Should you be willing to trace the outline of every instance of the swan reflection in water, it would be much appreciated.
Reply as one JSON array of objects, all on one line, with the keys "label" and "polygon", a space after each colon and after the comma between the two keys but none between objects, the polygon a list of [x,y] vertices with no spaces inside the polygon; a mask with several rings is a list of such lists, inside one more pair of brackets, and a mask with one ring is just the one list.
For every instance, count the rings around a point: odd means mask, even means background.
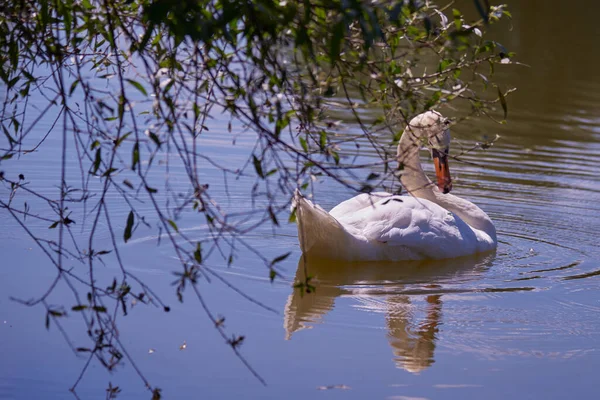
[{"label": "swan reflection in water", "polygon": [[417,261],[397,263],[385,262],[367,262],[353,263],[338,261],[300,258],[295,278],[295,284],[306,283],[306,276],[312,277],[308,282],[315,289],[296,286],[287,301],[284,314],[284,325],[287,340],[300,329],[310,328],[321,320],[327,312],[333,308],[336,298],[341,296],[350,297],[362,304],[362,308],[369,311],[385,313],[385,323],[388,331],[387,335],[397,367],[413,373],[418,373],[426,369],[434,363],[434,355],[438,333],[442,320],[442,309],[444,296],[450,293],[462,292],[465,284],[479,279],[492,263],[496,253],[479,255],[446,260]]}]

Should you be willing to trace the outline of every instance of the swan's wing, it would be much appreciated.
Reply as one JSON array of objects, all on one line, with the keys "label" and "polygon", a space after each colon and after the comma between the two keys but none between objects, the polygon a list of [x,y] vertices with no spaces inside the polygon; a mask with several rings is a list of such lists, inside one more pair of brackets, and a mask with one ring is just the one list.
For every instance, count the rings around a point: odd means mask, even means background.
[{"label": "swan's wing", "polygon": [[408,196],[391,196],[386,199],[380,200],[372,206],[362,208],[351,215],[347,214],[338,220],[346,229],[354,235],[362,237],[367,241],[383,244],[387,247],[402,246],[420,254],[425,257],[440,258],[453,255],[458,248],[471,245],[476,246],[477,240],[471,228],[453,213],[430,201]]},{"label": "swan's wing", "polygon": [[394,195],[386,192],[375,192],[371,193],[365,193],[358,195],[339,204],[330,210],[329,214],[338,219],[350,216],[368,207],[372,207],[381,200],[384,200]]}]

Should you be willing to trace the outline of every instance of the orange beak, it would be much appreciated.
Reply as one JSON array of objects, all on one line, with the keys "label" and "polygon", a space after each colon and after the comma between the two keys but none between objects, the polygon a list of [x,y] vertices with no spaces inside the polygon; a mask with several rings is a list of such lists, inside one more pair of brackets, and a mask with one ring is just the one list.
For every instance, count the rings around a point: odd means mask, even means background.
[{"label": "orange beak", "polygon": [[440,191],[441,191],[445,194],[449,193],[452,189],[452,182],[449,169],[448,160],[448,148],[442,150],[432,149],[432,155],[434,163],[437,180],[437,184]]}]

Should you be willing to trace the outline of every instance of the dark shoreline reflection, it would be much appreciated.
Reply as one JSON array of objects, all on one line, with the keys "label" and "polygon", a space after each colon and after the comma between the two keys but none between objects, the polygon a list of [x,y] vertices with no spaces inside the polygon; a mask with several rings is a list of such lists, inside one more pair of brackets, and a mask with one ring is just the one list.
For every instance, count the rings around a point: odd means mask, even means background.
[{"label": "dark shoreline reflection", "polygon": [[334,307],[336,298],[343,296],[350,296],[370,306],[364,308],[385,314],[388,341],[392,349],[396,366],[409,372],[418,373],[430,367],[435,361],[434,354],[440,326],[442,322],[443,295],[455,292],[457,286],[477,282],[491,265],[496,256],[495,252],[486,254],[446,260],[436,260],[401,262],[369,262],[353,263],[329,260],[311,259],[305,261],[304,256],[300,257],[295,277],[295,283],[306,282],[306,276],[312,277],[309,282],[317,289],[307,292],[299,288],[294,288],[288,299],[284,312],[284,327],[288,341],[296,331],[313,327]]}]

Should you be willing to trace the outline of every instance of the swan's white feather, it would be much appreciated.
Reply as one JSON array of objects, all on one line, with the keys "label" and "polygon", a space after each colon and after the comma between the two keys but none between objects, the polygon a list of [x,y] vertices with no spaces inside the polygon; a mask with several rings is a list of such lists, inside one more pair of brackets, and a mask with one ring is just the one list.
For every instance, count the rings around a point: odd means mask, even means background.
[{"label": "swan's white feather", "polygon": [[[488,235],[471,227],[453,213],[428,200],[406,196],[401,196],[378,192],[370,195],[362,194],[345,201],[337,206],[328,213],[304,198],[296,198],[297,206],[302,208],[305,225],[303,234],[306,244],[302,250],[322,257],[355,260],[402,260],[450,258],[489,250],[495,248],[495,243]],[[316,225],[311,222],[319,219],[319,228],[315,230]]]},{"label": "swan's white feather", "polygon": [[429,111],[414,118],[400,140],[398,148],[398,159],[405,168],[401,181],[411,196],[402,196],[381,192],[361,194],[339,204],[328,213],[296,192],[294,202],[297,212],[300,244],[304,253],[326,258],[353,260],[411,260],[452,258],[496,249],[497,244],[496,231],[492,221],[480,208],[468,201],[450,194],[444,194],[435,187],[423,172],[418,158],[418,145],[423,137],[435,145],[449,146],[450,140],[449,131],[441,114]]},{"label": "swan's white feather", "polygon": [[[474,253],[477,249],[477,235],[469,226],[454,214],[429,200],[416,198],[409,196],[395,196],[385,193],[377,193],[375,197],[363,194],[349,200],[355,204],[363,203],[364,207],[348,211],[348,207],[338,208],[346,202],[333,209],[330,213],[350,234],[374,245],[384,245],[384,253],[391,253],[389,258],[401,259],[403,255],[392,255],[392,253],[406,251],[412,255],[408,258],[445,258]],[[347,211],[342,214],[338,211]]]}]

